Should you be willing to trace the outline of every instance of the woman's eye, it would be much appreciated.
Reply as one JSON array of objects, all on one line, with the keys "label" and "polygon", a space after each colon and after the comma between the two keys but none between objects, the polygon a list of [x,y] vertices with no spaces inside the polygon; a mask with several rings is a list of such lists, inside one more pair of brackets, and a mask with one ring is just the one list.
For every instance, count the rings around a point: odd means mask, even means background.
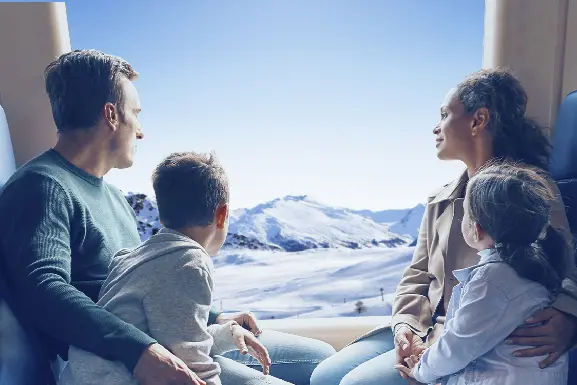
[{"label": "woman's eye", "polygon": [[441,113],[441,117],[442,119],[446,119],[446,118],[448,114],[446,112],[442,112],[444,113]]}]

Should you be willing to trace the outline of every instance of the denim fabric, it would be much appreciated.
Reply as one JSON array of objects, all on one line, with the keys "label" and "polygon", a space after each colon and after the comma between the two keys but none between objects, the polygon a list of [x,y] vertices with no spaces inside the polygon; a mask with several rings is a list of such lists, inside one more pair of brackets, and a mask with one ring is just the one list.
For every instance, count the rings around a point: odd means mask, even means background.
[{"label": "denim fabric", "polygon": [[[272,363],[270,371],[271,376],[295,385],[309,385],[311,375],[319,363],[336,353],[334,348],[325,342],[309,338],[268,330],[264,330],[259,339],[268,350]],[[225,354],[221,357],[216,357],[222,368],[221,379],[223,385],[247,385],[260,384],[257,382],[252,382],[262,369],[258,361],[249,355],[242,356],[237,350]],[[269,382],[273,384],[286,384],[282,382]]]}]

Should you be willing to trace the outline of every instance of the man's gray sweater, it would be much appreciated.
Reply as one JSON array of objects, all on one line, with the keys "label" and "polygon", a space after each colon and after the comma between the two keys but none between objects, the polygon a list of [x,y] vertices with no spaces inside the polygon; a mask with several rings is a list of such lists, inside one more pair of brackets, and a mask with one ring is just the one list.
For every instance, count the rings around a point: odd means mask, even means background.
[{"label": "man's gray sweater", "polygon": [[[132,324],[155,339],[187,364],[189,368],[210,385],[220,385],[220,366],[209,356],[235,350],[230,324],[206,326],[212,301],[213,281],[213,264],[205,250],[197,243],[181,233],[166,228],[133,250],[121,250],[114,257],[110,266],[110,271],[100,293],[98,304],[128,323]],[[70,347],[68,363],[59,381],[59,385],[130,385],[138,383],[122,363],[109,361],[75,347]]]}]

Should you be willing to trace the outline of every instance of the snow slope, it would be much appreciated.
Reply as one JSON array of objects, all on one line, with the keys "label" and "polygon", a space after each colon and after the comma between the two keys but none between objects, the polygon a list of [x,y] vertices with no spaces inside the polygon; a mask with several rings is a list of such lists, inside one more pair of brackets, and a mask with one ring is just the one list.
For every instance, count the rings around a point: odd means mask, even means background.
[{"label": "snow slope", "polygon": [[318,249],[292,253],[280,252],[274,253],[263,251],[243,251],[223,250],[214,259],[216,269],[214,305],[227,311],[250,310],[262,319],[300,317],[327,317],[358,316],[356,302],[361,300],[366,308],[360,315],[390,315],[393,295],[404,270],[411,259],[413,248],[408,247],[388,248],[373,248],[356,250],[344,249]]}]

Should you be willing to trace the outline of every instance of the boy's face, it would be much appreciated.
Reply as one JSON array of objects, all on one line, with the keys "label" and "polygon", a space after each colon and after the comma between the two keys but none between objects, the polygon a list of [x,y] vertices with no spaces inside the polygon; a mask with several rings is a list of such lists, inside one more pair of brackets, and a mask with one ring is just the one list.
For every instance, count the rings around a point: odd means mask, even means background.
[{"label": "boy's face", "polygon": [[227,203],[218,207],[215,213],[215,217],[213,223],[215,227],[215,233],[211,243],[207,250],[210,256],[216,255],[223,245],[226,239],[228,231],[229,223],[229,209]]}]

